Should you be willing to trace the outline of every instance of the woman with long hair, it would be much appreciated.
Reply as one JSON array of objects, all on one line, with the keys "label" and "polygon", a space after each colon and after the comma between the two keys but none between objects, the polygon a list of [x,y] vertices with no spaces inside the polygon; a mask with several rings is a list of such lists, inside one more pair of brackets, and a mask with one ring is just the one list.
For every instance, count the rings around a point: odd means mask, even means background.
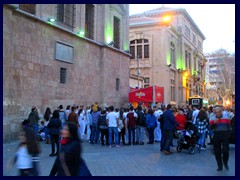
[{"label": "woman with long hair", "polygon": [[23,128],[19,133],[19,137],[18,135],[19,141],[19,145],[17,149],[16,155],[15,155],[14,159],[10,160],[7,165],[7,169],[10,169],[10,166],[16,163],[16,166],[19,170],[19,176],[37,176],[39,175],[38,168],[37,164],[39,160],[38,156],[40,153],[41,152],[40,147],[38,142],[35,138],[35,133],[33,129],[29,128]]},{"label": "woman with long hair", "polygon": [[[62,140],[61,141],[61,148],[60,152],[55,161],[50,173],[50,176],[56,176],[54,175],[61,176],[76,176],[81,175],[81,169],[83,165],[86,167],[85,163],[81,157],[81,147],[80,140],[78,134],[78,130],[77,126],[72,123],[66,123],[61,131]],[[90,173],[88,170],[89,174],[83,174],[85,175],[89,175]]]},{"label": "woman with long hair", "polygon": [[204,143],[205,143],[206,133],[208,129],[208,125],[207,114],[205,111],[205,109],[204,111],[203,109],[199,111],[199,113],[197,117],[196,124],[198,131],[199,138],[198,143],[201,147],[201,150],[205,150]]},{"label": "woman with long hair", "polygon": [[[56,156],[59,152],[59,138],[61,126],[62,124],[60,119],[59,118],[59,114],[58,110],[55,110],[53,113],[53,117],[51,118],[49,123],[48,124],[47,128],[51,129],[50,130],[51,142],[51,147],[52,151],[50,155],[48,156]],[[55,143],[57,148],[56,154],[55,151]]]}]

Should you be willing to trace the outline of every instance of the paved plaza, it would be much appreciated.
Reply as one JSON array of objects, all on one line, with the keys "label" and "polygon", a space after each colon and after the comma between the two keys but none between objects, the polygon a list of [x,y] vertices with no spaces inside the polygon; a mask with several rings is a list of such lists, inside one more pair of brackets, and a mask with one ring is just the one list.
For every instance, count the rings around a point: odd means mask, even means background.
[{"label": "paved plaza", "polygon": [[[100,144],[95,144],[93,145],[83,141],[82,145],[83,151],[82,155],[86,162],[93,176],[235,176],[235,145],[230,144],[229,171],[224,170],[220,172],[216,172],[217,166],[215,157],[212,153],[212,147],[207,145],[207,150],[194,153],[196,154],[189,154],[186,149],[179,153],[176,152],[176,147],[171,147],[171,151],[175,152],[171,155],[166,155],[162,152],[160,152],[159,143],[141,145],[122,146],[119,148],[109,148]],[[40,176],[48,176],[54,161],[56,157],[49,157],[51,150],[51,145],[40,142],[41,144],[42,152],[40,156]],[[17,146],[17,141],[3,144],[3,176],[15,176],[19,173],[14,165],[8,173],[6,170],[6,164],[7,160],[14,156]],[[176,145],[176,138],[174,141],[174,145]]]}]

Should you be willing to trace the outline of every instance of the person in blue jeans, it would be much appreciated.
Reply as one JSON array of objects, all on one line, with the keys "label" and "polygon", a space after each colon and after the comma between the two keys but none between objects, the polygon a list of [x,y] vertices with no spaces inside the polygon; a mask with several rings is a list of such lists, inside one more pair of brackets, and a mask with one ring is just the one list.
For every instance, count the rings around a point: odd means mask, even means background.
[{"label": "person in blue jeans", "polygon": [[112,106],[109,107],[109,112],[106,117],[106,121],[108,126],[109,134],[109,148],[112,148],[112,133],[114,133],[115,138],[115,142],[116,146],[114,147],[118,148],[120,147],[119,143],[118,130],[119,120],[118,116],[116,112],[114,112],[114,107]]},{"label": "person in blue jeans", "polygon": [[207,115],[205,111],[206,110],[200,110],[198,115],[197,117],[196,124],[198,131],[199,137],[198,144],[200,145],[201,149],[201,150],[205,150],[206,148],[204,147],[205,143],[206,133],[208,129],[208,126]]},{"label": "person in blue jeans", "polygon": [[148,113],[146,117],[146,125],[149,136],[149,142],[146,144],[153,144],[154,142],[154,129],[156,128],[157,124],[156,116],[154,116],[154,111],[150,108],[148,111]]},{"label": "person in blue jeans", "polygon": [[163,147],[163,152],[167,155],[169,155],[173,153],[170,150],[170,146],[173,139],[173,135],[175,130],[175,126],[178,125],[171,110],[172,106],[173,105],[169,104],[167,106],[167,110],[163,113],[163,117],[164,125],[163,124],[164,135],[165,141]]}]

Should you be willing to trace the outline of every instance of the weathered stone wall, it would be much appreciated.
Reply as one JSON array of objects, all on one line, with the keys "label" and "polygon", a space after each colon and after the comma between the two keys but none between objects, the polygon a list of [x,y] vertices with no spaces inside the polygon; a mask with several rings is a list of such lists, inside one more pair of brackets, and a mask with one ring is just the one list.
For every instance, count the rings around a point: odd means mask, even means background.
[{"label": "weathered stone wall", "polygon": [[[3,63],[3,140],[6,141],[16,139],[20,124],[27,117],[33,105],[38,108],[40,115],[44,113],[46,108],[50,107],[53,112],[61,103],[65,107],[69,104],[90,105],[97,101],[101,104],[120,106],[123,103],[128,100],[129,74],[129,57],[125,54],[117,50],[91,42],[43,22],[37,20],[4,6],[3,11],[4,16],[3,25],[4,54]],[[55,52],[56,40],[74,46],[74,64],[61,61],[55,59]],[[66,84],[60,84],[60,68],[67,68],[67,73]],[[117,76],[120,80],[120,90],[116,92],[116,80]]]}]

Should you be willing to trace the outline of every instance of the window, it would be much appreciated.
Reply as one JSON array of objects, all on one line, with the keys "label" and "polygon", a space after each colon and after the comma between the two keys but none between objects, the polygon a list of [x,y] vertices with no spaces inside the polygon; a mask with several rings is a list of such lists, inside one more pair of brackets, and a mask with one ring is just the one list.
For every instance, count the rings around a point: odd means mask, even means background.
[{"label": "window", "polygon": [[62,84],[66,84],[66,75],[67,69],[65,68],[60,68],[60,83]]},{"label": "window", "polygon": [[197,36],[193,35],[193,44],[196,44],[196,37]]},{"label": "window", "polygon": [[149,87],[149,85],[144,85],[144,89],[145,88]]},{"label": "window", "polygon": [[144,83],[149,83],[149,81],[150,83],[149,78],[144,78]]},{"label": "window", "polygon": [[130,46],[130,52],[131,56],[130,59],[135,59],[135,46]]},{"label": "window", "polygon": [[198,42],[198,48],[201,48],[202,50],[202,44],[199,40]]},{"label": "window", "polygon": [[85,37],[92,39],[94,39],[94,5],[92,4],[86,4],[85,17]]},{"label": "window", "polygon": [[170,48],[170,53],[171,63],[173,66],[174,68],[176,63],[175,49],[175,44],[172,42],[171,41]]},{"label": "window", "polygon": [[116,17],[114,17],[114,47],[118,49],[120,48],[120,19],[119,19]]},{"label": "window", "polygon": [[170,91],[171,95],[170,94],[171,98],[170,96],[171,100],[171,101],[175,101],[175,71],[171,70],[170,79],[171,77],[171,82],[170,86],[171,92]]},{"label": "window", "polygon": [[142,45],[137,45],[137,58],[142,59]]},{"label": "window", "polygon": [[119,90],[120,88],[120,79],[118,78],[116,78],[116,90]]},{"label": "window", "polygon": [[36,4],[19,4],[19,9],[20,9],[29,13],[35,15],[36,11]]},{"label": "window", "polygon": [[74,4],[58,4],[57,7],[57,19],[58,21],[63,23],[73,28],[74,27],[75,13],[75,8]]},{"label": "window", "polygon": [[188,53],[186,49],[185,52],[185,67],[188,68]]},{"label": "window", "polygon": [[185,35],[189,37],[190,37],[190,31],[189,27],[185,25]]},{"label": "window", "polygon": [[144,45],[144,58],[149,58],[149,45]]},{"label": "window", "polygon": [[138,39],[130,41],[130,47],[131,55],[132,53],[131,59],[134,59],[138,57],[140,59],[145,58],[149,58],[149,40],[147,39]]},{"label": "window", "polygon": [[188,58],[189,64],[189,68],[191,71],[191,53],[189,51]]}]

